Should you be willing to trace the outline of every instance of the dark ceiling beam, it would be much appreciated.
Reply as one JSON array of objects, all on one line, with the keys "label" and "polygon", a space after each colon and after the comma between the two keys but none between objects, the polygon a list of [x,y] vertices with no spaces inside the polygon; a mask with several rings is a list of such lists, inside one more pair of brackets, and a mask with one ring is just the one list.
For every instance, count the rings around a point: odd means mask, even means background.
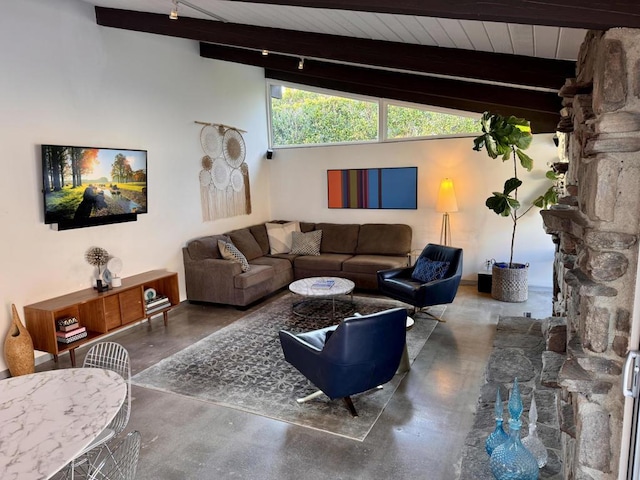
[{"label": "dark ceiling beam", "polygon": [[231,0],[254,3],[371,12],[445,18],[541,25],[605,30],[614,27],[623,27],[640,28],[640,8],[637,0],[618,0],[614,1],[592,0],[494,0],[488,1],[422,0],[351,0]]},{"label": "dark ceiling beam", "polygon": [[545,120],[544,127],[545,131],[553,131],[560,118],[561,99],[554,93],[529,90],[433,77],[422,75],[410,74],[309,60],[305,60],[303,70],[298,70],[298,58],[272,54],[265,56],[250,50],[200,43],[200,53],[203,57],[256,66],[264,68],[270,78],[337,90],[353,93],[480,113],[487,110],[510,115],[521,115],[530,120],[534,117]]},{"label": "dark ceiling beam", "polygon": [[545,88],[558,89],[564,84],[566,78],[575,76],[575,62],[504,54],[427,46],[356,38],[220,22],[182,17],[178,20],[170,20],[167,15],[96,7],[96,18],[99,25],[136,31],[152,33],[259,50],[266,50],[292,55],[418,72]]}]

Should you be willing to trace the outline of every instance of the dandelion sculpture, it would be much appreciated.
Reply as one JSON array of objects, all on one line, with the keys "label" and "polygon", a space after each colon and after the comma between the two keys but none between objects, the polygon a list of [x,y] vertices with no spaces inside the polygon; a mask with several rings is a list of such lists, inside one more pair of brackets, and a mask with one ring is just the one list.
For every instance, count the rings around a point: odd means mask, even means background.
[{"label": "dandelion sculpture", "polygon": [[85,258],[88,263],[93,266],[98,268],[98,275],[95,288],[99,291],[103,291],[108,289],[108,285],[105,285],[106,288],[103,287],[101,278],[102,274],[102,267],[106,265],[108,261],[109,257],[108,252],[104,249],[100,247],[90,247],[85,254]]}]

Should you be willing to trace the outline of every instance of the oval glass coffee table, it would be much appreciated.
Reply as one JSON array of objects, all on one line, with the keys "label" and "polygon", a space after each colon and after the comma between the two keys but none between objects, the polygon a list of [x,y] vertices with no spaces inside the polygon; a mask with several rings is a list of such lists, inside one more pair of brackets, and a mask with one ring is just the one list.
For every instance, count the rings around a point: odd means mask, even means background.
[{"label": "oval glass coffee table", "polygon": [[[353,281],[338,277],[310,277],[292,282],[289,286],[290,291],[297,295],[304,297],[301,301],[294,302],[292,308],[293,313],[299,316],[305,317],[328,318],[336,318],[336,313],[340,316],[347,316],[354,312],[353,291],[355,285]],[[343,295],[350,295],[350,300],[335,298]],[[330,307],[330,314],[327,314],[328,307]],[[336,303],[339,307],[336,311]]]}]

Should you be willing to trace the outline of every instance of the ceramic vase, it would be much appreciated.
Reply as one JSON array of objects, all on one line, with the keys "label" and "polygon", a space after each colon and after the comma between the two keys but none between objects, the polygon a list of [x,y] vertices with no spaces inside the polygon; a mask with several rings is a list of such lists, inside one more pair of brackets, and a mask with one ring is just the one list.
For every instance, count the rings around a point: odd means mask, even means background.
[{"label": "ceramic vase", "polygon": [[28,331],[19,318],[17,310],[14,304],[12,304],[12,323],[5,339],[4,347],[5,359],[10,372],[13,377],[33,373],[35,372],[34,350],[33,343]]}]

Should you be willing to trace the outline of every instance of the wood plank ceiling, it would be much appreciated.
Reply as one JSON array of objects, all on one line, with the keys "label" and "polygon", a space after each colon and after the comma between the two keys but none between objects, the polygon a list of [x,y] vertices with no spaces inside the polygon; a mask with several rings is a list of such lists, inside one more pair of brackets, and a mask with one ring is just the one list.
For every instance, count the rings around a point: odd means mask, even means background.
[{"label": "wood plank ceiling", "polygon": [[[378,0],[264,0],[250,2],[242,0],[177,0],[179,19],[171,20],[167,15],[174,5],[171,0],[84,0],[95,6],[97,24],[104,26],[190,39],[200,41],[200,56],[262,67],[268,78],[349,92],[474,112],[490,111],[527,117],[537,133],[555,131],[561,106],[557,91],[567,78],[575,75],[575,60],[586,29],[604,30],[618,26],[640,28],[640,6],[636,0],[619,0],[611,4],[595,0],[494,0],[489,4],[479,1],[454,2],[450,0],[397,0],[393,2]],[[304,57],[304,69],[298,69],[298,61]]]}]

